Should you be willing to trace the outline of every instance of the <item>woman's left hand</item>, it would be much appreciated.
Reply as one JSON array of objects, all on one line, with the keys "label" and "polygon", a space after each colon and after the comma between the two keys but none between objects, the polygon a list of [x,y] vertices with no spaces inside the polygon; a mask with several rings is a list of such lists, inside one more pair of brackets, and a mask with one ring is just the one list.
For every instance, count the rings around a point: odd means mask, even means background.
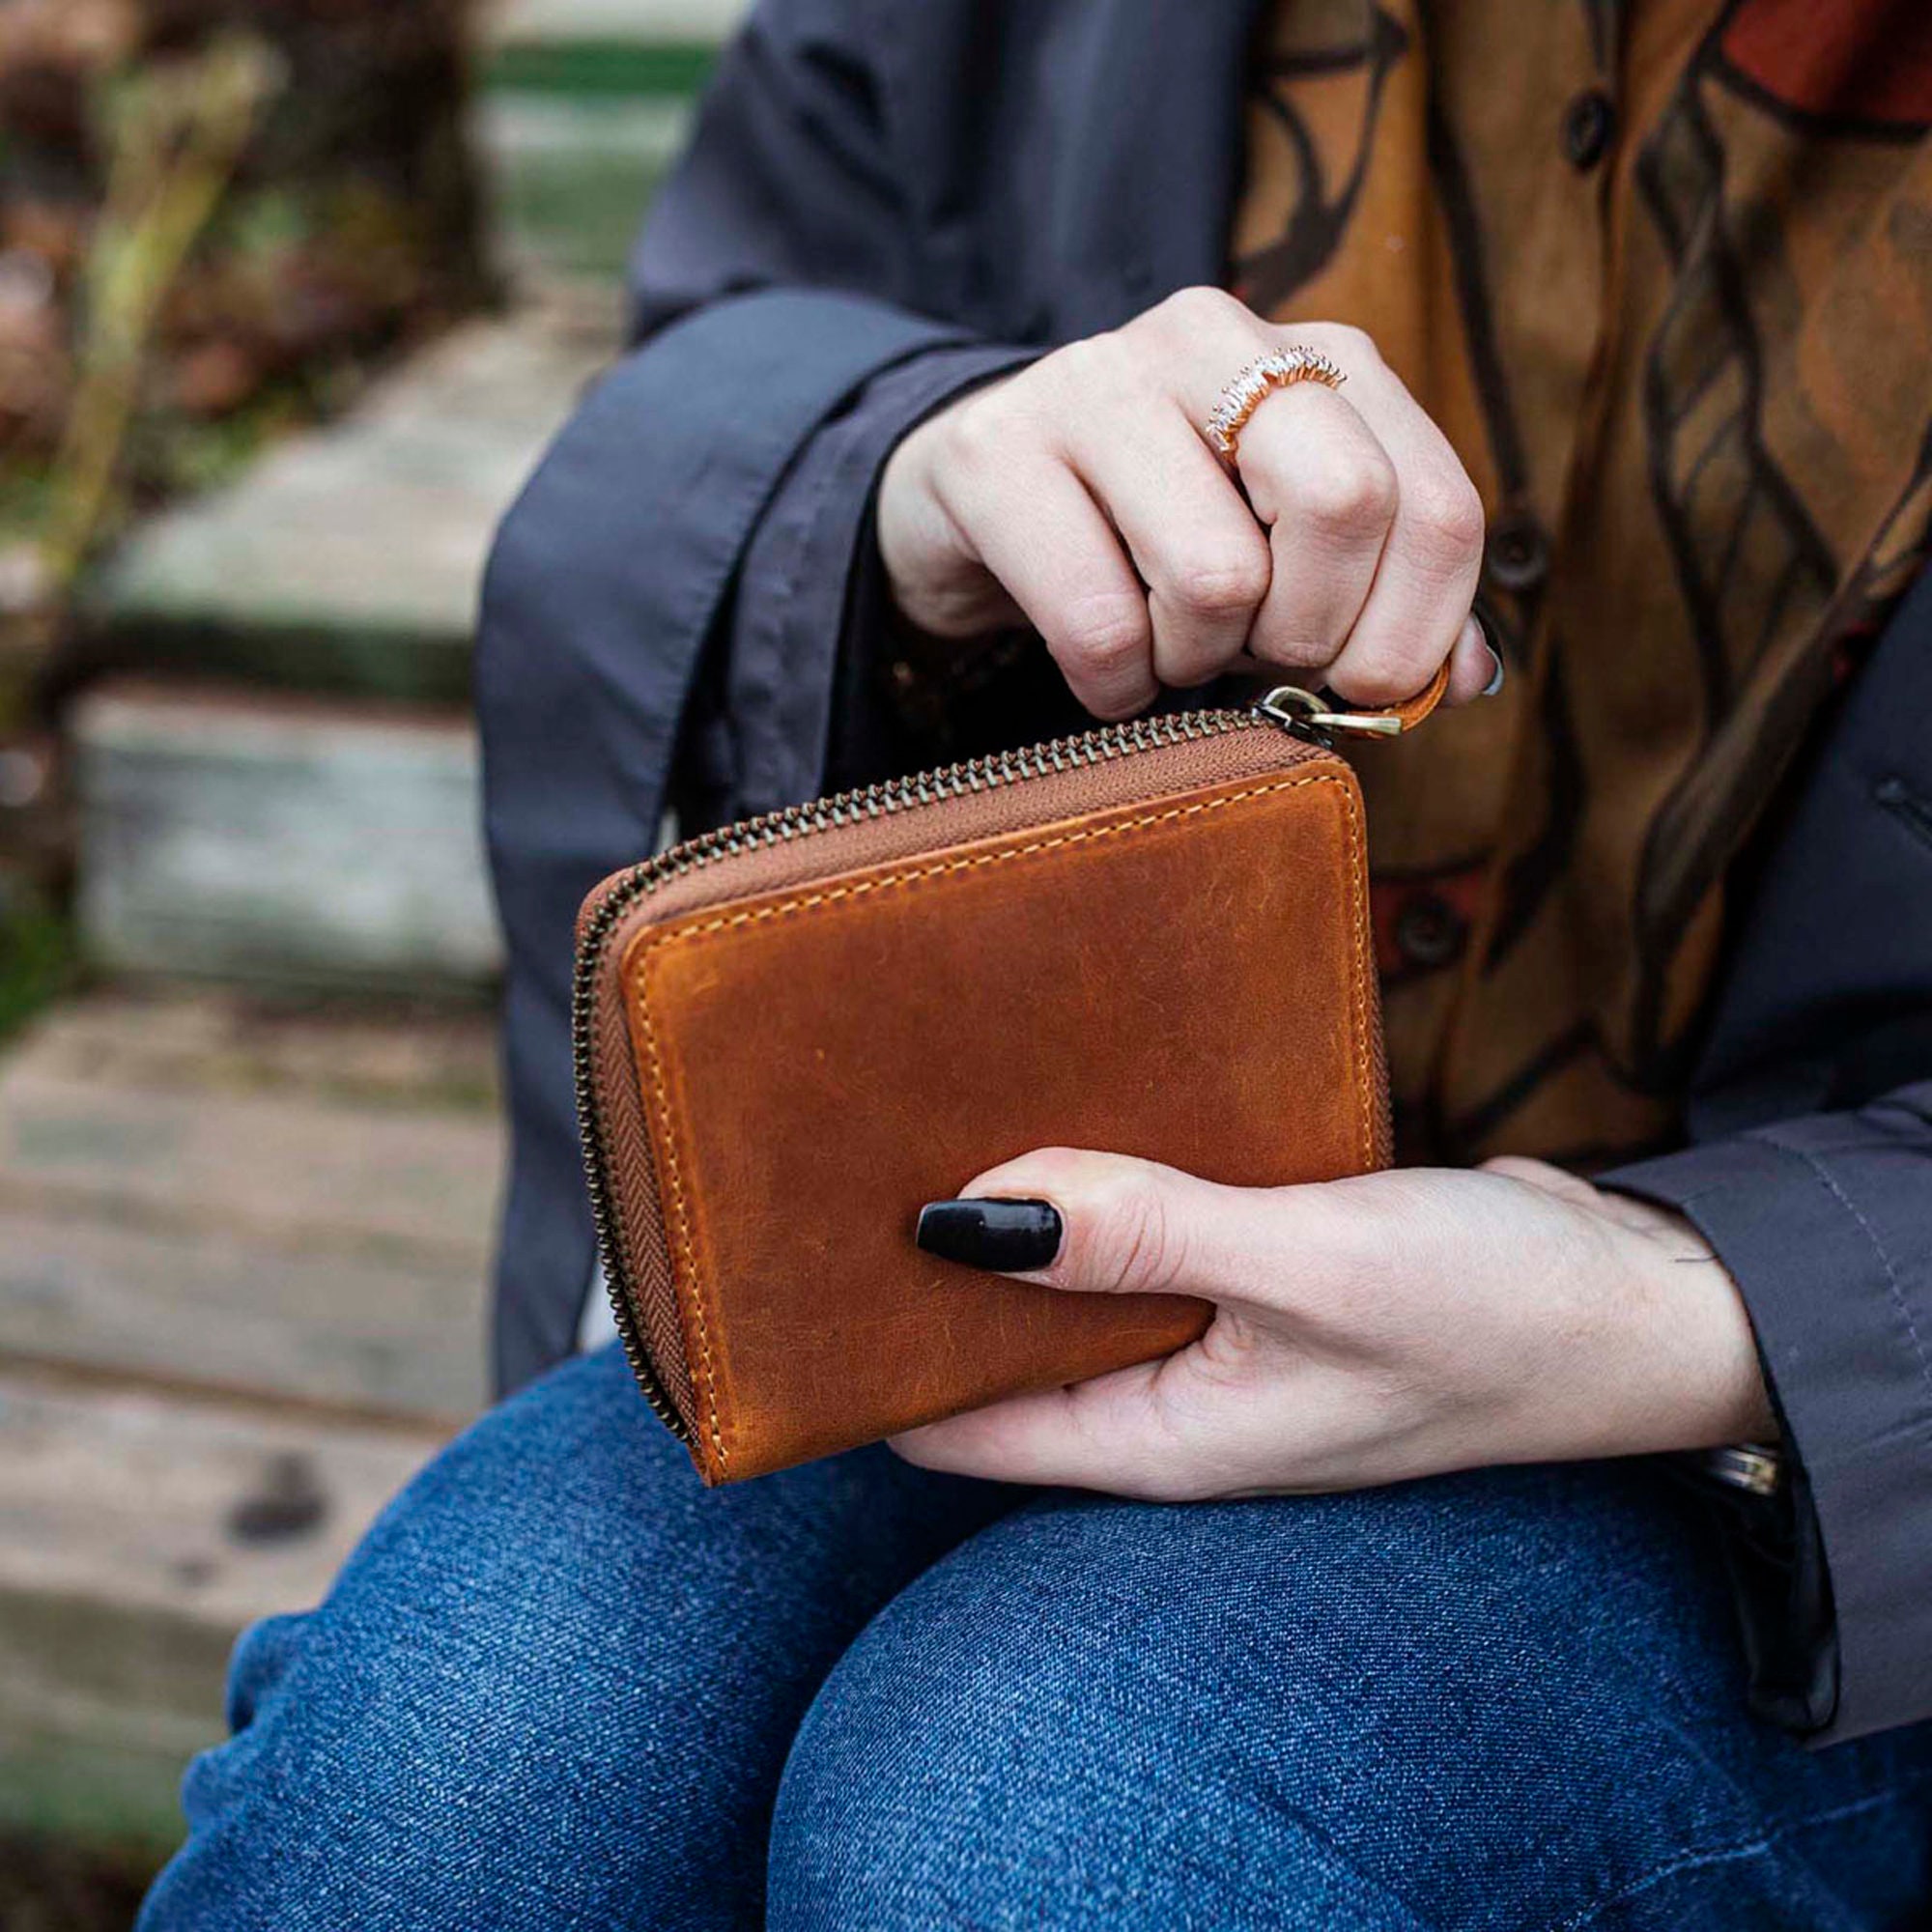
[{"label": "woman's left hand", "polygon": [[930,1467],[1016,1482],[1069,1485],[1164,1500],[1349,1489],[1476,1465],[1680,1450],[1768,1437],[1776,1432],[1747,1318],[1731,1276],[1686,1220],[1531,1160],[1498,1159],[1476,1171],[1399,1170],[1321,1184],[1255,1190],[1217,1185],[1147,1161],[1049,1149],[980,1175],[964,1195],[1046,1201],[1059,1210],[1064,1234],[1052,1262],[1020,1276],[1068,1293],[1170,1292],[1205,1297],[1217,1311],[1204,1338],[1171,1357],[1067,1387],[1009,1400],[899,1435],[899,1453]]}]

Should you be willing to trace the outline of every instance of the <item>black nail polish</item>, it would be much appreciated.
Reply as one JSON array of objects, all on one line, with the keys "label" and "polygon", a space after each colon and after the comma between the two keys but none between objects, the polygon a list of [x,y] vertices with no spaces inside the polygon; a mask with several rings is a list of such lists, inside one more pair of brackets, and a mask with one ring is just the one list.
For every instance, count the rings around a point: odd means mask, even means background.
[{"label": "black nail polish", "polygon": [[1043,1268],[1053,1261],[1061,1246],[1064,1226],[1059,1211],[1048,1202],[1028,1199],[964,1198],[927,1203],[920,1211],[915,1240],[920,1248],[947,1260],[993,1271],[1015,1272]]}]

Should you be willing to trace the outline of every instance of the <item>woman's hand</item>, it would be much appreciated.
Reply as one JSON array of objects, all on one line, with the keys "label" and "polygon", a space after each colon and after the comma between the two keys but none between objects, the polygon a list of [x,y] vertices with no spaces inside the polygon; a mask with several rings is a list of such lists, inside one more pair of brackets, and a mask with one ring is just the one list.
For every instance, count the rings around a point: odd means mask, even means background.
[{"label": "woman's hand", "polygon": [[[1448,701],[1466,701],[1492,684],[1498,667],[1470,612],[1485,535],[1481,498],[1445,439],[1358,329],[1329,324],[1275,328],[1217,289],[1183,291],[1117,330],[1069,345],[948,407],[906,437],[884,468],[876,525],[887,575],[903,616],[928,634],[958,639],[1024,621],[1039,631],[1077,698],[1097,718],[1122,719],[1149,704],[1158,686],[1193,687],[1250,658],[1368,706],[1395,703],[1421,689],[1454,651]],[[1294,342],[1326,353],[1347,374],[1339,392],[1308,381],[1267,395],[1240,435],[1236,472],[1212,452],[1202,428],[1223,386],[1260,354]]]},{"label": "woman's hand", "polygon": [[896,1438],[899,1453],[923,1465],[1009,1481],[1079,1486],[1158,1500],[1341,1490],[1477,1465],[1680,1450],[1770,1436],[1775,1429],[1747,1319],[1731,1277],[1687,1221],[1530,1160],[1505,1159],[1472,1172],[1406,1169],[1317,1185],[1254,1190],[1226,1187],[1126,1157],[1050,1149],[980,1176],[966,1195],[1050,1202],[1064,1229],[1053,1261],[1021,1276],[1071,1293],[1179,1292],[1211,1300],[1217,1313],[1203,1339],[1170,1358],[946,1420]]}]

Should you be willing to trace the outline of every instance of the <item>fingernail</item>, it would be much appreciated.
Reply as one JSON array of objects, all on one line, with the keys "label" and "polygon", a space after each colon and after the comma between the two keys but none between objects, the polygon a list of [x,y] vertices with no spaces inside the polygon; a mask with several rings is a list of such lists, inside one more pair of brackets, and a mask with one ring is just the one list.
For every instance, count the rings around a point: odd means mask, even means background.
[{"label": "fingernail", "polygon": [[1026,1199],[959,1198],[927,1203],[920,1211],[915,1239],[921,1249],[950,1261],[993,1271],[1011,1272],[1034,1270],[1047,1266],[1058,1254],[1063,1236],[1063,1220],[1057,1208],[1045,1201]]},{"label": "fingernail", "polygon": [[1494,648],[1485,643],[1493,664],[1492,674],[1479,694],[1482,697],[1492,697],[1497,695],[1504,687],[1506,672],[1503,661]]}]

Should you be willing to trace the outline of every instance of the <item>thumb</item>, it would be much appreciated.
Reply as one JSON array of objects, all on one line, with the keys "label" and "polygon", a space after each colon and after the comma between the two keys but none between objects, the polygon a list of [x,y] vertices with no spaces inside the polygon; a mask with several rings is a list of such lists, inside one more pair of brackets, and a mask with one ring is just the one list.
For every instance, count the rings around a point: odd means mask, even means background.
[{"label": "thumb", "polygon": [[978,1176],[952,1200],[928,1203],[921,1211],[916,1238],[921,1248],[944,1259],[1080,1293],[1184,1293],[1213,1298],[1236,1287],[1239,1276],[1254,1277],[1263,1235],[1257,1208],[1285,1190],[1246,1190],[1218,1185],[1159,1164],[1123,1155],[1049,1148],[1024,1155]]}]

